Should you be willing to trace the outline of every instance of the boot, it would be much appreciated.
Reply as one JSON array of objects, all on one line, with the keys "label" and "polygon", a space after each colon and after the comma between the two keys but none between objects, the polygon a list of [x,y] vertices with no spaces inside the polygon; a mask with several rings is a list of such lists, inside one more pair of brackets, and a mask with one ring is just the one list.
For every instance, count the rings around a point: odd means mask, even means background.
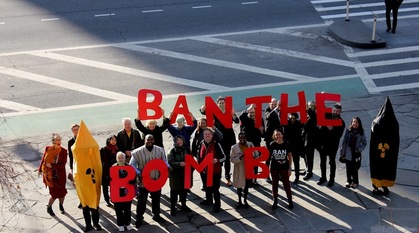
[{"label": "boot", "polygon": [[65,214],[65,210],[64,209],[63,204],[59,204],[59,208],[62,214]]},{"label": "boot", "polygon": [[294,205],[292,200],[290,200],[288,201],[289,205],[288,203],[288,207],[291,211],[294,207]]},{"label": "boot", "polygon": [[51,216],[55,216],[55,213],[53,211],[51,206],[47,206],[47,213]]}]

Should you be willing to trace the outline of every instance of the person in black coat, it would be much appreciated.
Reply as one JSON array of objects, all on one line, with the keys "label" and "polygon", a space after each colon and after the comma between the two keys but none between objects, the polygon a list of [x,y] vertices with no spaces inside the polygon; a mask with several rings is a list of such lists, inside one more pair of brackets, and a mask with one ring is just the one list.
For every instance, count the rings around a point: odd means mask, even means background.
[{"label": "person in black coat", "polygon": [[[385,0],[386,10],[386,14],[385,12],[386,18],[387,32],[395,33],[397,25],[397,20],[398,12],[399,8],[403,1],[404,0]],[[393,13],[393,24],[391,27],[391,21],[390,14],[391,10]]]},{"label": "person in black coat", "polygon": [[140,109],[138,109],[138,112],[137,117],[135,120],[135,124],[138,130],[142,132],[142,135],[144,139],[146,135],[150,134],[154,136],[155,144],[156,145],[164,148],[163,141],[163,132],[168,128],[170,124],[170,120],[165,115],[163,109],[163,122],[161,126],[158,126],[156,120],[148,120],[147,119],[145,127],[142,123],[139,116],[140,116]]},{"label": "person in black coat", "polygon": [[130,118],[124,118],[123,117],[122,122],[124,128],[120,130],[117,134],[117,143],[118,151],[119,151],[123,152],[126,156],[127,164],[130,160],[131,156],[131,151],[142,146],[144,143],[143,139],[141,137],[139,130],[132,128],[132,122]]}]

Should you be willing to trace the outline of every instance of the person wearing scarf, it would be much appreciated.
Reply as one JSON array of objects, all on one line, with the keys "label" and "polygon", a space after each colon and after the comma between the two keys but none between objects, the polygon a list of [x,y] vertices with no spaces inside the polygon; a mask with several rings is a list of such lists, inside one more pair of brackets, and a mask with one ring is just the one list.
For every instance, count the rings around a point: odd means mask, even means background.
[{"label": "person wearing scarf", "polygon": [[118,148],[116,144],[117,143],[117,139],[115,135],[111,135],[113,136],[109,136],[106,140],[106,146],[102,147],[100,150],[100,154],[102,165],[102,187],[103,195],[104,199],[107,204],[108,207],[112,206],[111,205],[109,197],[110,172],[110,169],[112,165],[116,163],[116,155],[118,151]]},{"label": "person wearing scarf", "polygon": [[67,193],[66,186],[66,172],[65,167],[67,160],[67,150],[61,147],[61,138],[59,134],[53,133],[51,138],[52,146],[46,146],[41,162],[38,169],[38,173],[42,176],[44,184],[49,188],[50,198],[48,202],[47,209],[47,213],[52,216],[56,216],[52,209],[52,205],[58,197],[59,201],[59,208],[61,213],[65,213],[63,206],[64,199]]},{"label": "person wearing scarf", "polygon": [[355,117],[351,119],[351,124],[345,132],[344,138],[342,142],[341,152],[341,156],[340,160],[345,162],[346,168],[347,182],[345,183],[345,187],[350,187],[355,189],[359,185],[358,170],[361,164],[361,153],[366,147],[366,138],[360,117]]}]

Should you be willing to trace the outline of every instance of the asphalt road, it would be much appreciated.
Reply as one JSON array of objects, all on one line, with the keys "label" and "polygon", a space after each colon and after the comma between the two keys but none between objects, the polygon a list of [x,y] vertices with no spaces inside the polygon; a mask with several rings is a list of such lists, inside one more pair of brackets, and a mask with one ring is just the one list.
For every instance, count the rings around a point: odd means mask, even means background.
[{"label": "asphalt road", "polygon": [[[419,52],[417,27],[417,1],[404,2],[397,34],[385,33],[383,18],[378,22],[377,33],[388,41],[388,47],[380,50],[362,50],[345,47],[330,38],[327,32],[329,20],[342,20],[335,9],[341,7],[342,1],[227,1],[64,1],[25,1],[5,0],[0,2],[0,7],[3,11],[0,20],[1,39],[0,50],[0,109],[3,119],[0,129],[2,138],[34,135],[47,131],[67,131],[69,125],[82,119],[97,129],[112,126],[119,126],[120,118],[128,116],[135,117],[137,94],[139,89],[153,89],[161,91],[164,96],[163,106],[168,112],[172,109],[179,94],[187,95],[189,107],[196,114],[206,95],[216,96],[233,96],[236,112],[245,108],[245,98],[258,95],[271,95],[279,98],[281,93],[289,93],[291,105],[297,102],[297,91],[305,91],[307,99],[313,99],[316,92],[324,91],[341,94],[343,100],[347,100],[390,92],[415,92],[419,87],[418,72]],[[354,7],[367,25],[372,26],[368,18],[371,12],[383,10],[383,3],[375,0],[366,2],[354,1]]]}]

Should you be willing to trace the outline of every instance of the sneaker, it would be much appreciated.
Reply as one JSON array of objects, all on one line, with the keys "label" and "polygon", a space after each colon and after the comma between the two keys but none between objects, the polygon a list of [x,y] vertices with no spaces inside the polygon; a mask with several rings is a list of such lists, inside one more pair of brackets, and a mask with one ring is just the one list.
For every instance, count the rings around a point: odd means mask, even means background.
[{"label": "sneaker", "polygon": [[350,182],[346,182],[345,185],[346,188],[349,188],[351,186]]},{"label": "sneaker", "polygon": [[47,213],[51,216],[55,216],[55,213],[53,211],[51,206],[47,206]]},{"label": "sneaker", "polygon": [[62,204],[59,204],[59,208],[62,214],[65,214],[65,211]]},{"label": "sneaker", "polygon": [[165,220],[159,215],[155,216],[152,218],[152,219],[157,222],[159,223],[163,223],[167,221]]},{"label": "sneaker", "polygon": [[106,205],[107,207],[111,207],[112,205],[109,201],[105,202],[108,203]]},{"label": "sneaker", "polygon": [[356,189],[358,186],[358,184],[356,183],[352,183],[351,186],[351,188]]},{"label": "sneaker", "polygon": [[230,187],[231,185],[232,187],[232,183],[230,179],[227,179],[226,185]]},{"label": "sneaker", "polygon": [[124,226],[120,226],[118,227],[119,231],[120,232],[124,232],[125,230]]},{"label": "sneaker", "polygon": [[318,182],[316,183],[319,185],[321,185],[325,183],[326,181],[327,183],[327,179],[323,178],[320,178]]},{"label": "sneaker", "polygon": [[379,189],[373,189],[372,193],[376,195],[384,195],[384,192]]},{"label": "sneaker", "polygon": [[130,225],[132,224],[125,226],[127,229],[129,231],[133,230],[133,227]]},{"label": "sneaker", "polygon": [[327,184],[328,187],[332,187],[334,184],[334,180],[329,180],[329,182]]},{"label": "sneaker", "polygon": [[307,171],[305,170],[303,171],[302,171],[298,174],[302,175],[306,175]]}]

